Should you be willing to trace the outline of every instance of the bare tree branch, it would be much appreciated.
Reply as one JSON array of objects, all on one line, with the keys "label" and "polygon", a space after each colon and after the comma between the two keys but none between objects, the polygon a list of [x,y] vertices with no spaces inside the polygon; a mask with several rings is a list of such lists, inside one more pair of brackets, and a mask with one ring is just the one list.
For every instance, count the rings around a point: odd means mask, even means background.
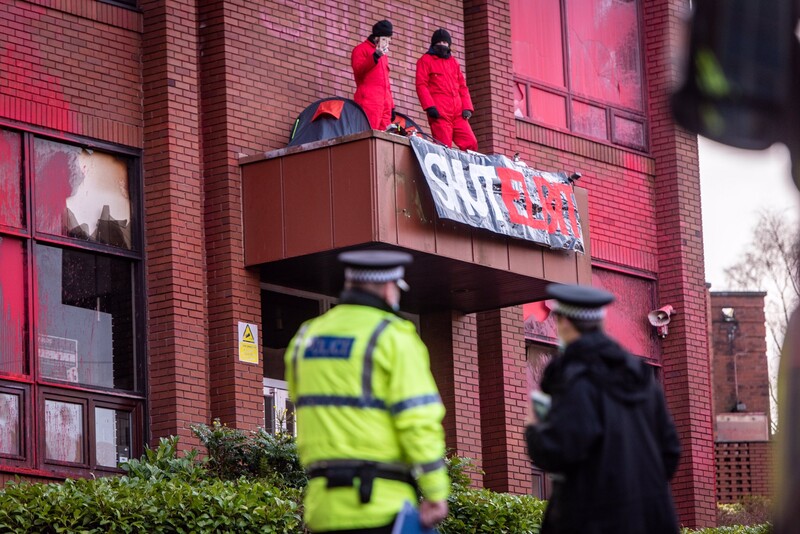
[{"label": "bare tree branch", "polygon": [[[780,356],[780,349],[785,338],[791,313],[800,300],[800,286],[797,281],[800,270],[800,247],[796,227],[786,212],[762,210],[757,224],[753,231],[750,243],[737,262],[725,270],[728,283],[732,289],[753,291],[764,289],[767,293],[765,310],[768,333],[770,340],[768,344],[768,360],[775,362]],[[770,376],[769,392],[774,407],[776,400],[774,374]],[[777,421],[773,418],[773,431],[777,431]]]}]

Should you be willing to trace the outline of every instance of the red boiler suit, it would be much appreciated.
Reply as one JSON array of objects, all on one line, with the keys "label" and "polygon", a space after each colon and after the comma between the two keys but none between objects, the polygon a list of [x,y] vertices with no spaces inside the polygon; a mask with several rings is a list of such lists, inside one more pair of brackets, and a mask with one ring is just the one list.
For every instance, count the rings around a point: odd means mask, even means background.
[{"label": "red boiler suit", "polygon": [[386,54],[382,55],[376,64],[373,57],[376,47],[368,38],[352,50],[351,63],[357,88],[353,100],[362,107],[373,129],[385,130],[391,122],[391,112],[394,107],[390,84],[388,60]]},{"label": "red boiler suit", "polygon": [[463,110],[474,111],[470,95],[459,64],[455,58],[451,56],[445,59],[426,52],[418,61],[416,68],[416,87],[419,100],[424,110],[434,106],[442,117],[435,119],[428,118],[432,136],[450,148],[454,142],[459,149],[477,151],[477,140],[467,120],[462,117]]}]

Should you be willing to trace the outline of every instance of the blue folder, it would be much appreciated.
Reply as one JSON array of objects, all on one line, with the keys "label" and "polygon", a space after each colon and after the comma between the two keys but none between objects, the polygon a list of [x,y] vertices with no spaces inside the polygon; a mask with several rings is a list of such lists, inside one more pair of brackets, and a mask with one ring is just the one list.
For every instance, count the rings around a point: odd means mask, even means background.
[{"label": "blue folder", "polygon": [[435,529],[430,529],[422,527],[420,522],[418,510],[410,503],[406,501],[403,507],[398,514],[391,534],[436,534],[439,532]]}]

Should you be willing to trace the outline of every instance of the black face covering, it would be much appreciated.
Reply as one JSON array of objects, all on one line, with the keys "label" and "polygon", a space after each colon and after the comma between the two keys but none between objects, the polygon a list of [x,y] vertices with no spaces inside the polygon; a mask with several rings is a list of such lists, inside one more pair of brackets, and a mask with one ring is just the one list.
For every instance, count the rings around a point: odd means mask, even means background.
[{"label": "black face covering", "polygon": [[449,46],[445,45],[435,45],[431,47],[431,52],[438,57],[447,59],[451,54]]}]

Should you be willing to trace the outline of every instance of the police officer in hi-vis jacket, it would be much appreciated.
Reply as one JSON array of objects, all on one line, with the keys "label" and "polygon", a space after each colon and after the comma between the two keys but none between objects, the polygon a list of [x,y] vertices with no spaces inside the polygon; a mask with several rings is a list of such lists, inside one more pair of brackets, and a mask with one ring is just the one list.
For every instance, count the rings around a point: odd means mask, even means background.
[{"label": "police officer in hi-vis jacket", "polygon": [[288,347],[285,358],[290,395],[296,406],[299,456],[310,478],[304,500],[306,525],[315,533],[325,532],[375,534],[390,533],[394,519],[406,501],[416,504],[421,496],[420,517],[424,526],[434,526],[446,517],[450,484],[444,461],[445,446],[442,422],[445,411],[429,367],[428,351],[411,323],[397,315],[402,290],[408,290],[404,277],[404,266],[412,262],[411,254],[394,251],[353,251],[340,254],[339,258],[345,267],[345,286],[338,305],[323,315],[303,324]]}]

